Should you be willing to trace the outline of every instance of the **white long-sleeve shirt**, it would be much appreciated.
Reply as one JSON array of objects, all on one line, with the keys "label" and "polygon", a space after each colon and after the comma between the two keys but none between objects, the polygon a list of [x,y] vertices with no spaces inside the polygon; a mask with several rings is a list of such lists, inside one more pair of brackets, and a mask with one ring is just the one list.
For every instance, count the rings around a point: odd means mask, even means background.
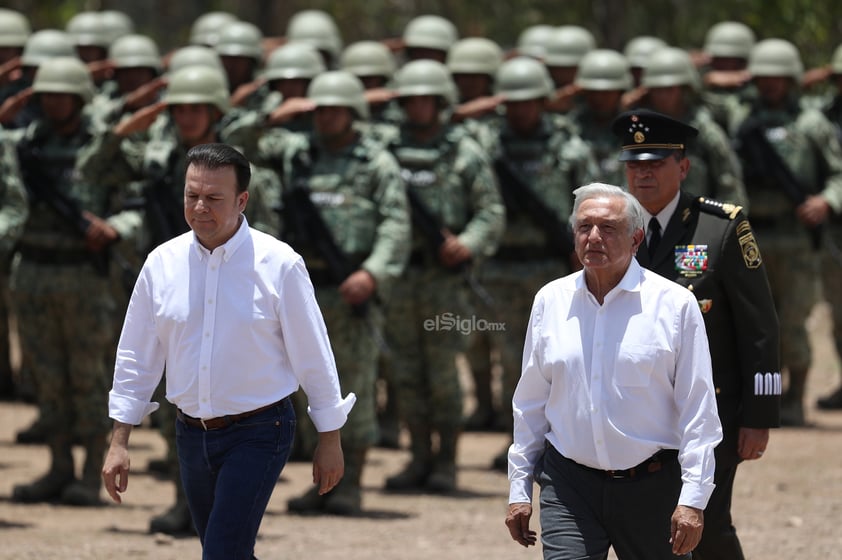
[{"label": "white long-sleeve shirt", "polygon": [[602,306],[589,291],[582,271],[551,282],[539,291],[534,302],[524,350],[522,374],[513,397],[514,441],[509,451],[510,503],[531,502],[534,467],[548,441],[558,452],[580,464],[603,470],[626,469],[637,465],[661,449],[678,449],[683,485],[678,504],[704,509],[713,490],[714,449],[723,436],[717,412],[709,351],[702,315],[692,294],[684,288],[640,267],[634,258],[623,278],[605,297]]},{"label": "white long-sleeve shirt", "polygon": [[309,398],[309,414],[319,432],[335,430],[343,425],[356,398],[353,393],[342,399],[334,360],[326,330],[303,260],[287,244],[249,227],[244,217],[241,226],[228,242],[211,252],[201,245],[191,231],[157,247],[146,260],[132,294],[118,348],[113,387],[109,396],[109,413],[112,419],[135,425],[159,406],[150,400],[166,366],[167,398],[189,416],[206,419],[249,411],[280,400],[302,387]]}]

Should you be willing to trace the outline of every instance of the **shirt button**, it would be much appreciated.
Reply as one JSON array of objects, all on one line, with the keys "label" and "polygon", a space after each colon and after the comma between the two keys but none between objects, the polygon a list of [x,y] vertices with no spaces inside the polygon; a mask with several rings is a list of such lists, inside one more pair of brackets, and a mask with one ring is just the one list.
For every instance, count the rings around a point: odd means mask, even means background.
[{"label": "shirt button", "polygon": [[601,439],[597,439],[599,440],[596,440],[596,444],[601,445],[603,444],[601,443],[603,443]]},{"label": "shirt button", "polygon": [[213,299],[208,299],[208,304],[213,304]]},{"label": "shirt button", "polygon": [[206,339],[208,337],[210,337],[210,333],[208,332],[206,332],[205,335]]},{"label": "shirt button", "polygon": [[203,403],[207,403],[209,401],[205,398],[203,398],[202,401]]},{"label": "shirt button", "polygon": [[207,366],[202,366],[202,370],[205,371],[208,369]]}]

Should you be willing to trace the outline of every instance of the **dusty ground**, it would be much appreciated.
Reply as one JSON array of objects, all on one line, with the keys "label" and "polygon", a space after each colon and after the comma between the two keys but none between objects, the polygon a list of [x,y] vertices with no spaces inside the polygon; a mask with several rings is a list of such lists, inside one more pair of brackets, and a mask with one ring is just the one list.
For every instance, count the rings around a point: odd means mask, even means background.
[{"label": "dusty ground", "polygon": [[[398,470],[408,456],[404,451],[374,450],[364,477],[364,506],[368,513],[361,518],[303,517],[286,514],[286,500],[308,488],[309,466],[299,463],[290,464],[278,484],[262,526],[256,552],[262,560],[303,557],[313,560],[352,560],[368,558],[413,560],[444,557],[491,560],[541,558],[538,549],[523,550],[511,541],[502,522],[507,500],[506,478],[485,468],[507,439],[503,434],[467,434],[462,440],[459,463],[461,492],[453,496],[395,495],[382,492],[384,478]],[[33,420],[34,407],[0,402],[0,559],[85,559],[130,558],[182,559],[200,557],[198,541],[193,538],[176,539],[146,534],[149,518],[169,507],[172,487],[145,472],[147,460],[162,455],[162,443],[156,431],[137,429],[132,438],[134,473],[123,505],[84,510],[54,505],[19,505],[8,502],[13,485],[31,480],[46,468],[47,453],[44,448],[13,445],[14,434]],[[842,518],[842,413],[823,413],[811,407],[808,413],[812,428],[775,430],[764,459],[741,467],[733,507],[737,526],[748,558],[788,559],[795,558],[842,558],[842,537],[837,526]],[[819,307],[810,322],[816,348],[817,365],[809,381],[809,402],[833,388],[839,380],[839,363],[830,346],[826,309]]]}]

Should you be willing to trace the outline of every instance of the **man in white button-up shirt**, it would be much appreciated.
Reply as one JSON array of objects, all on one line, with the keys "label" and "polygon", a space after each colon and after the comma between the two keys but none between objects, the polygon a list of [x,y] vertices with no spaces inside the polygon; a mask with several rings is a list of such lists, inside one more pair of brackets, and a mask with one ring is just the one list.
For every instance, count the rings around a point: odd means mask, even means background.
[{"label": "man in white button-up shirt", "polygon": [[643,212],[637,200],[617,187],[595,184],[577,189],[572,219],[576,251],[585,269],[545,285],[535,298],[525,344],[522,374],[514,396],[514,442],[509,451],[510,504],[506,522],[513,539],[526,547],[536,543],[536,533],[529,529],[533,480],[539,484],[544,559],[605,559],[611,546],[620,558],[672,559],[688,555],[701,538],[704,509],[713,490],[714,448],[722,437],[712,382],[711,364],[702,315],[691,292],[639,266],[634,256],[643,239]]},{"label": "man in white button-up shirt", "polygon": [[258,528],[274,487],[289,454],[296,418],[288,398],[301,384],[309,399],[309,413],[321,437],[314,458],[314,480],[323,494],[331,490],[343,476],[343,461],[339,432],[355,399],[353,393],[343,400],[328,337],[302,258],[277,239],[249,228],[242,213],[248,200],[249,162],[238,152],[225,144],[205,144],[189,151],[184,193],[185,218],[192,231],[159,246],[147,258],[132,295],[118,349],[113,388],[110,393],[109,414],[116,421],[103,472],[106,490],[118,504],[127,488],[129,469],[128,439],[132,428],[159,405],[149,402],[166,366],[167,398],[178,407],[177,446],[182,479],[193,521],[203,546],[203,559],[252,558]]}]

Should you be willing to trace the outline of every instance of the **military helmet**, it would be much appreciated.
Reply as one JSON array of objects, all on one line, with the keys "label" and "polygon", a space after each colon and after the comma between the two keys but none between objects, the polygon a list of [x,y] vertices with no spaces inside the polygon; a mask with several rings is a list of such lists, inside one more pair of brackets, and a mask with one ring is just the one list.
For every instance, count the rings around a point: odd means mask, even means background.
[{"label": "military helmet", "polygon": [[742,23],[734,21],[723,21],[712,26],[707,32],[703,51],[712,57],[723,57],[747,59],[756,40],[754,32],[749,27]]},{"label": "military helmet", "polygon": [[495,42],[485,38],[473,37],[457,41],[448,51],[446,65],[452,74],[482,74],[494,77],[503,61],[503,51]]},{"label": "military helmet", "polygon": [[31,33],[31,28],[28,19],[22,14],[16,11],[2,8],[0,8],[0,47],[23,47]]},{"label": "military helmet", "polygon": [[414,18],[405,27],[402,38],[406,48],[428,48],[447,52],[459,38],[458,32],[454,24],[445,18],[435,15],[423,15]]},{"label": "military helmet", "polygon": [[223,113],[227,112],[230,106],[227,80],[224,73],[208,66],[190,66],[177,71],[170,76],[167,91],[162,100],[166,105],[183,104],[211,104]]},{"label": "military helmet", "polygon": [[326,70],[324,62],[316,48],[310,44],[298,42],[299,43],[289,43],[273,51],[268,58],[263,76],[269,81],[285,79],[312,79]]},{"label": "military helmet", "polygon": [[340,58],[340,67],[358,77],[379,76],[391,79],[396,69],[396,62],[389,48],[382,43],[374,41],[361,41],[352,44],[345,48]]},{"label": "military helmet", "polygon": [[61,93],[78,95],[87,104],[94,96],[94,84],[86,65],[76,57],[67,57],[57,56],[42,62],[35,74],[32,87],[33,93]]},{"label": "military helmet", "polygon": [[627,90],[632,87],[633,81],[628,62],[622,54],[616,51],[607,49],[594,49],[583,56],[578,67],[577,73],[574,83],[583,89],[598,91]]},{"label": "military helmet", "polygon": [[798,50],[793,44],[786,40],[773,38],[760,41],[753,47],[749,57],[748,70],[752,77],[788,77],[800,82],[803,72],[803,65]]},{"label": "military helmet", "polygon": [[556,28],[554,33],[546,40],[544,62],[547,66],[556,67],[576,67],[583,56],[588,52],[596,48],[596,42],[591,32],[582,27],[574,25],[566,25]]},{"label": "military helmet", "polygon": [[671,47],[665,47],[656,51],[651,55],[648,63],[643,72],[641,85],[648,88],[653,88],[677,86],[690,86],[696,91],[701,90],[701,81],[698,73],[688,53],[682,49]]},{"label": "military helmet", "polygon": [[186,67],[199,66],[204,66],[213,68],[224,73],[224,67],[218,54],[215,50],[206,46],[193,45],[177,49],[170,58],[168,69],[169,73],[172,74]]},{"label": "military helmet", "polygon": [[259,62],[262,58],[263,54],[262,42],[263,38],[262,32],[254,25],[250,23],[241,21],[236,21],[228,24],[220,31],[218,40],[214,47],[217,52],[220,56],[236,56],[249,57],[253,58]]},{"label": "military helmet", "polygon": [[65,30],[72,38],[76,46],[91,46],[104,48],[108,48],[113,39],[112,32],[106,25],[106,21],[102,17],[100,12],[87,11],[77,13],[67,22]]},{"label": "military helmet", "polygon": [[116,68],[152,68],[160,72],[162,65],[159,51],[155,42],[148,36],[136,34],[129,34],[116,39],[109,48],[109,57],[114,63]]},{"label": "military helmet", "polygon": [[123,12],[116,10],[103,10],[100,14],[101,19],[105,28],[111,34],[111,42],[121,37],[134,33],[135,26],[131,18]]},{"label": "military helmet", "polygon": [[552,91],[552,80],[545,65],[532,57],[524,56],[519,56],[503,62],[496,75],[496,93],[504,95],[507,101],[522,101],[549,97]]},{"label": "military helmet", "polygon": [[831,69],[833,74],[836,75],[842,74],[842,45],[839,45],[834,52],[831,63]]},{"label": "military helmet", "polygon": [[517,42],[517,50],[519,54],[541,59],[545,56],[547,43],[556,30],[552,25],[540,24],[527,27],[519,34]]},{"label": "military helmet", "polygon": [[333,18],[327,13],[321,10],[310,9],[298,12],[292,16],[287,25],[286,36],[289,41],[305,42],[313,45],[316,49],[329,53],[335,59],[339,57],[343,46],[343,42],[338,28]]},{"label": "military helmet", "polygon": [[211,46],[215,45],[219,38],[219,34],[225,26],[238,20],[233,14],[222,11],[211,11],[200,16],[192,23],[189,42],[194,45],[204,45]]},{"label": "military helmet", "polygon": [[639,36],[630,40],[625,47],[623,53],[631,68],[644,68],[648,62],[648,57],[656,50],[668,46],[664,41],[659,38],[652,36]]},{"label": "military helmet", "polygon": [[443,98],[448,106],[455,104],[457,99],[456,87],[446,66],[436,61],[426,59],[409,62],[397,72],[395,79],[395,86],[399,97],[421,96],[428,95],[437,96]]},{"label": "military helmet", "polygon": [[52,29],[46,29],[37,31],[31,34],[25,43],[23,52],[21,58],[21,65],[26,66],[37,67],[46,60],[56,57],[74,57],[78,58],[73,41],[69,34],[63,31]]},{"label": "military helmet", "polygon": [[365,89],[359,78],[347,71],[341,70],[323,72],[314,78],[307,89],[307,97],[319,107],[347,107],[356,112],[357,117],[364,120],[369,118],[369,108],[365,96]]}]

